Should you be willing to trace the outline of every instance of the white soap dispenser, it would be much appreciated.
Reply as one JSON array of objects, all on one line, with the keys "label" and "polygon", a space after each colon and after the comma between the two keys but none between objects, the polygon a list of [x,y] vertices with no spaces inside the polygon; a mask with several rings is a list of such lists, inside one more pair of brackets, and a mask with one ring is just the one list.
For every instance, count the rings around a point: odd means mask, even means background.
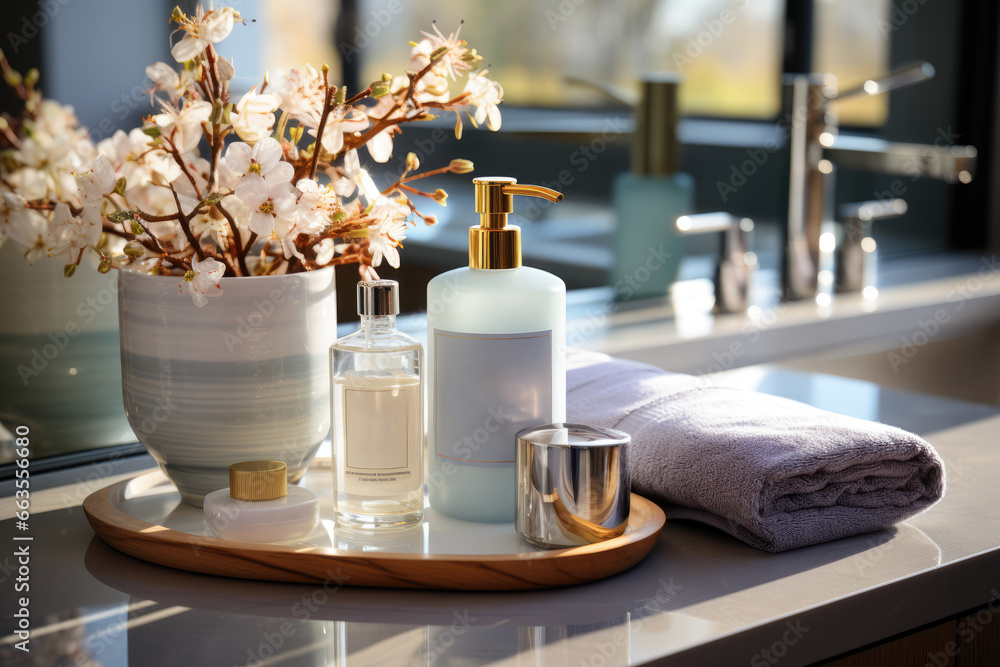
[{"label": "white soap dispenser", "polygon": [[481,218],[479,225],[469,229],[469,267],[452,270],[434,278],[428,285],[428,362],[426,372],[428,387],[428,490],[431,507],[445,515],[464,520],[499,523],[514,521],[516,484],[514,471],[516,434],[526,427],[565,420],[565,285],[560,278],[541,270],[521,265],[520,228],[506,223],[514,195],[536,196],[558,203],[564,195],[540,186],[518,185],[512,177],[475,178],[475,207]]}]

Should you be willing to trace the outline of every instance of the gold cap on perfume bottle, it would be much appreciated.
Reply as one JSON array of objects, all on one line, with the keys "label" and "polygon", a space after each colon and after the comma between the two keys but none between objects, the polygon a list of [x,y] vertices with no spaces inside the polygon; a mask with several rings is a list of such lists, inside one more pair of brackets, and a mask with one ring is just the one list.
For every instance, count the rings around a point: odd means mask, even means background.
[{"label": "gold cap on perfume bottle", "polygon": [[263,501],[284,498],[287,494],[287,465],[282,461],[245,461],[233,464],[229,467],[230,489],[230,495],[233,499],[248,501]]},{"label": "gold cap on perfume bottle", "polygon": [[469,228],[469,264],[471,268],[484,269],[508,269],[521,267],[521,251],[520,228],[514,225],[508,225],[507,215],[512,212],[512,195],[540,197],[556,204],[563,199],[563,194],[541,186],[531,185],[518,185],[516,179],[507,177],[484,177],[473,179],[475,190],[475,209],[481,216],[480,226]]}]

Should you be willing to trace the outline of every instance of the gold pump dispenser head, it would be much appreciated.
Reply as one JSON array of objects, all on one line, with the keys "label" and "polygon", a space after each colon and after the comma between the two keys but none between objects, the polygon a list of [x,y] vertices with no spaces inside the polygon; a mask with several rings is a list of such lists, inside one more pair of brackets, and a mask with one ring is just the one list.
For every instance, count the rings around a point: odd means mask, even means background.
[{"label": "gold pump dispenser head", "polygon": [[507,215],[512,212],[512,196],[517,195],[539,197],[554,203],[562,202],[563,194],[542,186],[530,185],[518,185],[516,179],[505,177],[484,177],[473,179],[475,187],[475,209],[480,215],[480,225],[469,228],[469,267],[479,269],[510,269],[521,267],[521,251],[520,228],[514,225],[508,225]]}]

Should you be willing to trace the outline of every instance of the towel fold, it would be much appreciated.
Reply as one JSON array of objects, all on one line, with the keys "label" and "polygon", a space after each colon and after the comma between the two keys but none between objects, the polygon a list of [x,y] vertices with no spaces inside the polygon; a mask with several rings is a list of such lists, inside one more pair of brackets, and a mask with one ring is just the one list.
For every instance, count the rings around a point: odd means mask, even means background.
[{"label": "towel fold", "polygon": [[692,519],[713,525],[757,548],[773,553],[882,529],[933,506],[944,494],[944,466],[931,445],[913,434],[894,427],[831,413],[780,397],[709,384],[704,378],[665,372],[653,366],[587,352],[575,352],[568,359],[567,386],[567,421],[623,430],[633,437],[630,455],[633,490],[663,505],[668,518]]}]

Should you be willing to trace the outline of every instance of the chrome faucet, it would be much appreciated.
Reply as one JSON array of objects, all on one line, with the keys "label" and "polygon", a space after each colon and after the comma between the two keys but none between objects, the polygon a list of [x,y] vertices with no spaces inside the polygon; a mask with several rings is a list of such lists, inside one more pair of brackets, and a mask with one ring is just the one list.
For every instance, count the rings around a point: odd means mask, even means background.
[{"label": "chrome faucet", "polygon": [[751,277],[757,265],[756,254],[748,250],[747,235],[754,230],[754,223],[750,218],[735,216],[726,212],[705,213],[684,215],[675,221],[676,233],[683,236],[717,233],[721,233],[720,253],[716,262],[713,279],[715,290],[715,300],[714,311],[720,313],[736,313],[746,311],[749,303]]},{"label": "chrome faucet", "polygon": [[839,135],[836,115],[830,109],[830,103],[858,95],[874,95],[925,81],[934,76],[934,67],[925,61],[899,67],[881,79],[867,81],[855,87],[838,92],[835,76],[819,74],[795,74],[786,79],[786,99],[791,109],[789,144],[790,162],[787,231],[784,266],[785,297],[789,299],[806,299],[816,296],[819,271],[821,229],[823,221],[834,219],[831,181],[835,165],[878,172],[935,178],[950,183],[971,182],[976,162],[976,149],[971,146],[943,146],[890,142],[875,138]]}]

